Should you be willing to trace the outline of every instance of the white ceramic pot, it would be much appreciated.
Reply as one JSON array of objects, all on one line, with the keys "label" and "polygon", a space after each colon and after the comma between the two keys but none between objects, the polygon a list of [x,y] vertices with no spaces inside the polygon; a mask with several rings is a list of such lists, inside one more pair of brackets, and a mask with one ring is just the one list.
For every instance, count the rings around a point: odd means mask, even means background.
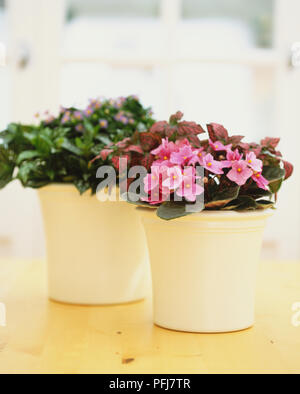
[{"label": "white ceramic pot", "polygon": [[148,255],[144,233],[139,217],[133,206],[123,201],[119,202],[101,202],[88,192],[81,196],[73,185],[54,184],[38,190],[43,214],[47,249],[49,297],[54,300],[67,303],[78,304],[116,304],[136,301],[144,298],[148,289],[149,273]]},{"label": "white ceramic pot", "polygon": [[154,319],[156,324],[163,327],[179,331],[212,333],[237,331],[251,327],[254,323],[255,295],[256,274],[260,255],[263,233],[267,218],[271,213],[267,211],[241,212],[228,212],[206,211],[171,221],[165,221],[158,218],[154,210],[146,209],[139,209],[146,233],[148,244],[152,273],[154,304]]}]

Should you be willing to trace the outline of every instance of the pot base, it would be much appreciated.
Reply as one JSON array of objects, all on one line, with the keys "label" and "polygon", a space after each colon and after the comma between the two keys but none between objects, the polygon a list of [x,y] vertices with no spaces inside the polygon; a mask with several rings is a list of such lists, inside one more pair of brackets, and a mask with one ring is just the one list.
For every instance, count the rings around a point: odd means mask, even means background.
[{"label": "pot base", "polygon": [[180,333],[189,333],[202,335],[209,334],[228,334],[233,333],[246,331],[251,329],[254,327],[254,323],[246,327],[233,329],[229,330],[228,329],[222,330],[223,329],[214,330],[208,331],[210,330],[202,330],[182,329],[172,328],[162,324],[155,322],[154,324],[158,327],[167,330]]},{"label": "pot base", "polygon": [[90,303],[79,303],[66,301],[58,300],[49,296],[48,298],[49,300],[50,301],[54,303],[68,306],[68,305],[76,307],[107,307],[128,306],[133,305],[144,302],[146,299],[146,297],[143,297],[143,298],[130,301],[124,301],[113,303],[94,303],[96,304]]}]

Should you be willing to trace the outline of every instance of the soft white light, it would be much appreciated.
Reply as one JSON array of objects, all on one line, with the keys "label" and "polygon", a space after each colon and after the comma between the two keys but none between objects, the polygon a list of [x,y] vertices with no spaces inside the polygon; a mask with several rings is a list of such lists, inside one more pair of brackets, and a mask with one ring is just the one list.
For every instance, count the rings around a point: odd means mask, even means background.
[{"label": "soft white light", "polygon": [[5,66],[6,60],[6,48],[4,44],[0,42],[0,66]]},{"label": "soft white light", "polygon": [[292,53],[291,60],[292,66],[296,68],[300,67],[300,42],[294,42],[291,48]]}]

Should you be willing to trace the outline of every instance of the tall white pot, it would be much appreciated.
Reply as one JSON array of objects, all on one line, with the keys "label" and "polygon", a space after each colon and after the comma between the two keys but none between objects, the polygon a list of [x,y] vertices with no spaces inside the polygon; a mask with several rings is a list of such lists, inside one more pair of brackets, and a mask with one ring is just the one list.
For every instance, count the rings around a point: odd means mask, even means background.
[{"label": "tall white pot", "polygon": [[165,221],[158,218],[154,210],[146,209],[139,209],[146,233],[148,244],[152,273],[154,304],[154,320],[157,325],[174,330],[193,332],[205,332],[209,333],[238,331],[250,327],[254,324],[255,294],[256,275],[260,254],[264,227],[270,212],[266,211],[242,212],[210,212],[206,211],[171,221]]},{"label": "tall white pot", "polygon": [[48,281],[49,297],[54,300],[67,303],[92,305],[125,303],[139,300],[145,297],[149,278],[148,255],[144,233],[138,215],[133,206],[125,202],[99,202],[96,197],[86,193],[81,196],[73,185],[53,184],[39,190],[39,194],[43,215],[47,249]]}]

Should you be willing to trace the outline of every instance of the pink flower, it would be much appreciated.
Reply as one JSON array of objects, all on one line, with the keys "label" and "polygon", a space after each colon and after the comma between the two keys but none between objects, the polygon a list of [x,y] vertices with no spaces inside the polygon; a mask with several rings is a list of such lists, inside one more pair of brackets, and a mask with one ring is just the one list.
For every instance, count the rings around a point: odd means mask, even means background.
[{"label": "pink flower", "polygon": [[191,145],[184,145],[184,146],[180,148],[178,152],[174,152],[171,154],[171,158],[170,160],[172,164],[182,165],[182,166],[186,165],[193,156],[193,151]]},{"label": "pink flower", "polygon": [[227,175],[228,178],[235,183],[240,186],[244,185],[249,178],[253,175],[253,171],[252,170],[248,168],[247,163],[246,161],[240,160],[236,161],[232,164],[232,168]]},{"label": "pink flower", "polygon": [[193,155],[188,164],[191,165],[200,164],[202,167],[203,163],[203,159],[205,155],[203,146],[202,148],[196,149],[193,150]]},{"label": "pink flower", "polygon": [[203,159],[203,160],[202,164],[204,168],[215,174],[223,174],[222,166],[222,162],[216,161],[211,154],[206,154]]},{"label": "pink flower", "polygon": [[231,144],[224,146],[220,141],[212,142],[209,138],[209,144],[213,149],[215,151],[227,151],[231,150],[232,144]]},{"label": "pink flower", "polygon": [[151,173],[146,175],[146,176],[143,181],[144,181],[144,191],[147,193],[156,188],[159,187],[160,177],[160,168],[157,166],[152,166],[151,169]]},{"label": "pink flower", "polygon": [[222,167],[224,168],[228,168],[232,167],[232,164],[236,161],[238,161],[242,159],[242,154],[239,153],[238,149],[237,149],[234,151],[231,150],[227,151],[226,160],[222,161]]},{"label": "pink flower", "polygon": [[167,178],[163,181],[162,186],[170,190],[174,190],[176,189],[182,184],[183,178],[181,167],[177,166],[169,168],[168,167],[167,174]]},{"label": "pink flower", "polygon": [[183,179],[182,183],[178,189],[177,188],[176,193],[179,197],[183,197],[192,202],[196,201],[196,197],[204,192],[204,188],[199,185],[196,181],[199,177],[195,177],[195,169],[192,167],[188,168],[186,168],[183,172]]},{"label": "pink flower", "polygon": [[182,147],[186,145],[190,145],[190,143],[188,139],[186,138],[182,138],[184,139],[176,140],[175,143],[178,147]]},{"label": "pink flower", "polygon": [[170,159],[171,155],[174,151],[178,151],[178,147],[172,142],[168,142],[168,138],[162,140],[162,144],[157,148],[151,151],[151,154],[155,155],[157,157],[156,164],[160,164],[169,165],[170,163]]},{"label": "pink flower", "polygon": [[249,167],[253,170],[257,172],[261,172],[262,170],[263,163],[262,162],[259,158],[258,160],[256,156],[254,153],[255,152],[250,152],[246,154],[246,161]]},{"label": "pink flower", "polygon": [[263,177],[261,173],[259,172],[254,172],[253,176],[252,174],[252,179],[256,182],[258,187],[263,189],[266,190],[267,190],[267,186],[269,183],[267,179]]},{"label": "pink flower", "polygon": [[168,167],[164,165],[161,166],[157,165],[153,165],[151,168],[151,173],[146,175],[144,179],[144,191],[149,195],[145,198],[141,198],[142,200],[150,203],[151,204],[156,204],[161,203],[169,199],[170,192],[168,188],[162,186],[163,181],[167,178],[167,173]]}]

